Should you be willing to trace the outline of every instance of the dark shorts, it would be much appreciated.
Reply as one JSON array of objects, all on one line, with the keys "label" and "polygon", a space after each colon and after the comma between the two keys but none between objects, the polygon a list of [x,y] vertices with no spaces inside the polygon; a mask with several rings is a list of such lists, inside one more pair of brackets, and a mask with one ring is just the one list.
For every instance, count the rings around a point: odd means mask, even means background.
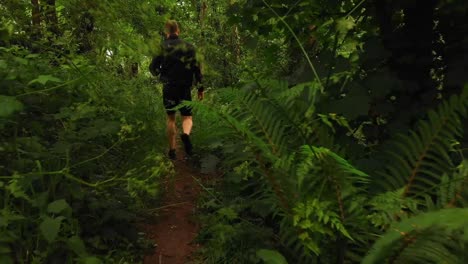
[{"label": "dark shorts", "polygon": [[[167,114],[170,115],[174,114],[176,112],[175,108],[183,101],[191,101],[191,87],[188,85],[164,85],[163,90],[163,103]],[[192,116],[192,112],[190,107],[185,106],[179,109],[182,116]]]}]

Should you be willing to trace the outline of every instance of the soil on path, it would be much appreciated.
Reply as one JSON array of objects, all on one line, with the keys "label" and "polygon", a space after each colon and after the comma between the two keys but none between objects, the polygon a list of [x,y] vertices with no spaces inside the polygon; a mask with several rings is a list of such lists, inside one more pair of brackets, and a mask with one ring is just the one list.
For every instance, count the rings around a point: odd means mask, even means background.
[{"label": "soil on path", "polygon": [[144,264],[182,264],[191,263],[191,255],[199,246],[193,241],[198,233],[199,227],[194,219],[197,198],[200,191],[199,184],[192,178],[199,176],[184,160],[176,160],[174,163],[176,174],[172,187],[170,182],[168,183],[161,209],[158,211],[158,215],[153,224],[145,225],[145,230],[148,235],[148,238],[153,240],[157,246],[152,255],[145,256]]}]

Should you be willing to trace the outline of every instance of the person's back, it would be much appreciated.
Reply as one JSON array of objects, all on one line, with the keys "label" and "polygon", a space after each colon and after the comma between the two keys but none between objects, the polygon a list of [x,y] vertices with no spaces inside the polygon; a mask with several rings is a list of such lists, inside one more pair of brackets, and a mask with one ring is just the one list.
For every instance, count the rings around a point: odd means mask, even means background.
[{"label": "person's back", "polygon": [[[154,67],[159,64],[160,66],[160,71],[161,79],[165,84],[184,85],[192,86],[194,78],[199,76],[199,68],[196,64],[195,51],[193,46],[179,38],[177,35],[170,35],[168,39],[165,40],[162,46],[162,53],[160,57],[160,64],[156,60]],[[196,80],[199,81],[200,77]]]}]

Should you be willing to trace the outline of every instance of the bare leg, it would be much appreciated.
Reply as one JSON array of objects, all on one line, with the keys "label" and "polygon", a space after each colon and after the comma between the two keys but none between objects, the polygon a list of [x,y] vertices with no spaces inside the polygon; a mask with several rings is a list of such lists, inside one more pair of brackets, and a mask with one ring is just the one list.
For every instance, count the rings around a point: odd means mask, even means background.
[{"label": "bare leg", "polygon": [[170,149],[175,149],[176,147],[176,121],[176,115],[175,113],[173,114],[167,115],[167,134],[168,136]]},{"label": "bare leg", "polygon": [[187,155],[190,156],[192,155],[192,145],[189,137],[192,127],[193,123],[192,120],[192,116],[182,116],[183,121],[182,119],[183,134],[181,135],[181,139],[184,145],[184,148]]},{"label": "bare leg", "polygon": [[190,135],[191,131],[193,125],[192,116],[182,116],[182,121],[183,133]]}]

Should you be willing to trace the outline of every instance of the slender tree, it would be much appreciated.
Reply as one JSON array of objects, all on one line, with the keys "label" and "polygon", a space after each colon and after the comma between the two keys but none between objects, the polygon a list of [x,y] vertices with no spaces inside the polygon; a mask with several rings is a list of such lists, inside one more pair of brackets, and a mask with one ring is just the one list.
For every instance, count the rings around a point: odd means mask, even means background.
[{"label": "slender tree", "polygon": [[33,41],[39,39],[41,34],[40,33],[40,23],[41,25],[40,9],[39,0],[31,0],[32,9],[31,10],[31,17],[32,25],[31,38]]},{"label": "slender tree", "polygon": [[46,0],[45,3],[44,7],[45,13],[45,18],[48,32],[49,32],[55,36],[57,36],[61,35],[58,24],[58,18],[56,10],[56,1],[54,0]]}]

